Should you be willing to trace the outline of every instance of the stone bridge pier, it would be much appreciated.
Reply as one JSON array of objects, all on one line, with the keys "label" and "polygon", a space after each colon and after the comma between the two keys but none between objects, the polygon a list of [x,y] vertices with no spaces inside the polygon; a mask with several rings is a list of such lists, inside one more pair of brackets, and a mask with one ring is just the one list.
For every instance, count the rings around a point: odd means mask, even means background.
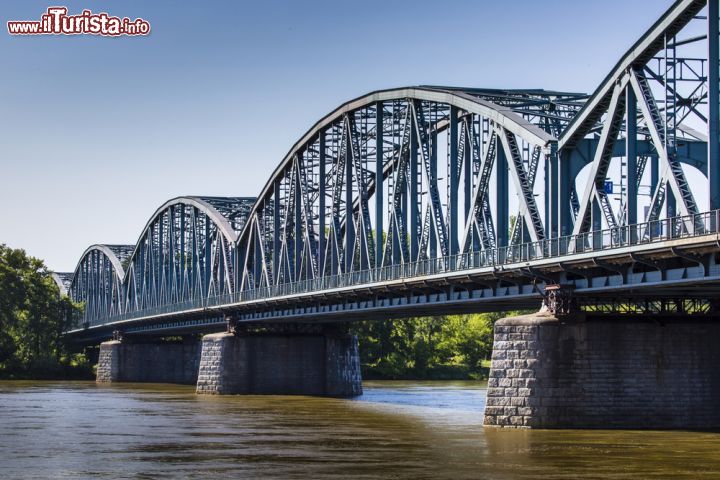
[{"label": "stone bridge pier", "polygon": [[227,333],[206,335],[202,341],[202,353],[197,384],[197,394],[266,394],[336,396],[346,397],[360,395],[362,387],[357,337],[334,325],[320,325],[286,324],[254,326],[237,326],[230,323]]},{"label": "stone bridge pier", "polygon": [[118,333],[113,340],[101,343],[97,371],[97,382],[140,382],[196,384],[198,394],[268,394],[334,396],[345,397],[361,395],[362,385],[357,337],[348,333],[343,327],[331,324],[313,325],[298,324],[238,325],[228,320],[228,332],[205,335],[200,341],[197,337],[184,337],[181,342],[158,339],[124,338]]},{"label": "stone bridge pier", "polygon": [[201,350],[201,344],[198,338],[191,336],[184,337],[179,341],[169,341],[161,339],[123,338],[117,332],[112,341],[103,342],[100,346],[96,380],[100,383],[121,382],[139,382],[193,384],[197,381]]},{"label": "stone bridge pier", "polygon": [[558,309],[545,307],[538,313],[499,320],[494,326],[494,341],[484,420],[485,426],[496,427],[553,428],[630,428],[707,429],[720,428],[720,321],[686,315],[669,317],[652,315],[641,316],[591,317],[582,315],[571,306]]}]

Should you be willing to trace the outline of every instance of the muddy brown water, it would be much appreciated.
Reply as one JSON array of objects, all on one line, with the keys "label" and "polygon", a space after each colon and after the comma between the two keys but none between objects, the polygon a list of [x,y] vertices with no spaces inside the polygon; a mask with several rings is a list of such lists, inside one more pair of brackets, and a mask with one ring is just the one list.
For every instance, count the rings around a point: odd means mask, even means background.
[{"label": "muddy brown water", "polygon": [[535,431],[482,429],[485,385],[478,382],[401,382],[377,381],[364,383],[365,395],[354,399],[338,399],[280,396],[199,396],[188,386],[136,384],[98,386],[91,382],[0,382],[0,479],[23,478],[337,478],[348,479],[405,478],[411,479],[460,478],[496,479],[655,478],[720,478],[720,434],[708,432],[656,431]]}]

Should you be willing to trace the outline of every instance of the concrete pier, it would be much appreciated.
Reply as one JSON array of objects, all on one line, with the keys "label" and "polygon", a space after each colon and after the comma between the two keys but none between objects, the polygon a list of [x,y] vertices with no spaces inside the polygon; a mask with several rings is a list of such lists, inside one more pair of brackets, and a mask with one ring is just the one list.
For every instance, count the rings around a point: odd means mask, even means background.
[{"label": "concrete pier", "polygon": [[202,355],[197,384],[197,392],[201,394],[265,394],[339,396],[356,396],[362,393],[360,365],[357,337],[347,334],[320,333],[310,334],[255,333],[246,334],[219,333],[204,336],[202,342]]},{"label": "concrete pier", "polygon": [[688,316],[671,318],[633,317],[618,317],[610,319],[560,319],[545,310],[535,314],[499,320],[495,325],[493,350],[484,421],[485,426],[540,428],[678,428],[704,429],[720,427],[720,349],[720,323]]},{"label": "concrete pier", "polygon": [[201,349],[201,343],[195,339],[176,343],[166,342],[139,342],[112,340],[100,344],[99,358],[96,377],[96,381],[100,383],[119,382],[141,382],[191,384],[195,384],[197,380]]}]

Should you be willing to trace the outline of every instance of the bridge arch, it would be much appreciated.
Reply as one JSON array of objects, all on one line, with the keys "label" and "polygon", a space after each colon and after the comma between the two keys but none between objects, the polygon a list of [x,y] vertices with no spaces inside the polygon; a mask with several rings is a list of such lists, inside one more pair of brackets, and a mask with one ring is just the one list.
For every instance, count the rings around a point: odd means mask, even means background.
[{"label": "bridge arch", "polygon": [[66,272],[52,272],[51,275],[53,279],[58,287],[60,291],[61,296],[69,294],[71,283],[72,285],[73,274]]},{"label": "bridge arch", "polygon": [[[243,290],[335,274],[416,261],[517,242],[544,239],[546,226],[534,197],[534,181],[539,165],[555,153],[556,136],[578,108],[569,101],[583,96],[558,92],[467,89],[439,87],[410,87],[372,92],[343,104],[314,124],[291,148],[263,188],[237,241],[239,290]],[[520,198],[519,229],[508,239],[509,200],[514,194]]]},{"label": "bridge arch", "polygon": [[218,197],[184,196],[169,200],[159,207],[145,225],[128,261],[126,278],[124,284],[124,311],[128,312],[234,292],[235,288],[235,256],[234,245],[245,224],[249,210],[255,202],[255,198],[241,197]]},{"label": "bridge arch", "polygon": [[71,298],[75,301],[85,303],[83,323],[90,324],[99,319],[119,314],[122,310],[123,284],[125,276],[124,263],[128,258],[134,246],[130,245],[109,245],[97,244],[88,247],[82,255],[72,276],[68,291]]}]

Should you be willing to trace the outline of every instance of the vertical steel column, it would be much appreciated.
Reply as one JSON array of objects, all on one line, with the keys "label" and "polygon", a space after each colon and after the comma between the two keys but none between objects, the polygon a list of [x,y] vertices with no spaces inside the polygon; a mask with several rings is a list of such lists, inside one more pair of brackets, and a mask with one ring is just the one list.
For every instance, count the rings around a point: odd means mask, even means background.
[{"label": "vertical steel column", "polygon": [[708,132],[708,168],[709,190],[709,210],[720,209],[720,83],[720,44],[720,30],[719,26],[720,0],[708,0],[708,101],[709,105]]},{"label": "vertical steel column", "polygon": [[651,174],[650,189],[651,199],[654,194],[656,189],[658,188],[659,176],[659,157],[653,156],[650,160]]},{"label": "vertical steel column", "polygon": [[638,223],[637,212],[638,194],[637,183],[638,185],[637,170],[637,100],[634,90],[630,84],[626,88],[626,149],[627,169],[626,212],[626,225],[632,225]]},{"label": "vertical steel column", "polygon": [[677,215],[677,207],[676,198],[668,182],[666,185],[666,209],[667,217],[669,218],[673,217]]},{"label": "vertical steel column", "polygon": [[550,238],[555,238],[559,237],[559,221],[558,217],[559,213],[558,207],[559,193],[559,172],[558,163],[559,157],[557,149],[557,143],[553,142],[551,145],[551,151],[548,157],[549,159],[549,178],[545,178],[551,188],[549,192],[550,200],[549,208],[550,210],[550,221],[549,226],[550,234]]},{"label": "vertical steel column", "polygon": [[383,137],[384,115],[384,108],[382,102],[376,102],[376,130],[375,189],[375,267],[378,268],[382,267],[383,245],[384,247],[383,236],[384,227],[383,222],[383,214],[384,210],[383,205],[384,186],[383,169],[384,141]]},{"label": "vertical steel column", "polygon": [[318,183],[319,187],[318,228],[318,272],[320,276],[324,275],[325,267],[326,231],[326,167],[325,163],[326,159],[326,153],[325,134],[321,131],[319,135],[319,179]]},{"label": "vertical steel column", "polygon": [[253,246],[253,253],[252,257],[253,261],[253,271],[252,288],[260,288],[260,279],[262,275],[262,269],[261,267],[264,260],[262,257],[261,242],[263,241],[256,232],[255,234],[251,235],[248,241],[252,241],[253,237],[255,240]]},{"label": "vertical steel column", "polygon": [[[546,235],[547,238],[551,238],[554,236],[552,228],[552,193],[553,189],[552,183],[552,178],[550,174],[551,168],[551,160],[549,155],[540,154],[544,157],[543,167],[544,189],[544,223]],[[536,172],[536,178],[538,176]]]},{"label": "vertical steel column", "polygon": [[[182,299],[186,299],[185,290],[185,281],[187,269],[186,268],[186,254],[185,250],[186,230],[186,221],[185,208],[184,204],[181,204],[180,209],[180,231],[181,229],[180,238],[180,260],[179,297]],[[236,285],[240,284],[236,280]],[[237,272],[237,267],[235,271]]]},{"label": "vertical steel column", "polygon": [[[349,272],[353,270],[353,258],[355,243],[355,228],[353,210],[353,176],[352,178],[353,164],[350,152],[352,148],[350,137],[351,133],[347,131],[347,147],[345,150],[345,181],[346,185],[345,196],[345,207],[346,211],[345,230],[345,259],[343,272]],[[350,122],[345,122],[346,126]],[[348,115],[354,115],[353,112]]]},{"label": "vertical steel column", "polygon": [[173,302],[173,288],[172,275],[175,269],[176,258],[175,253],[175,207],[171,206],[169,209],[168,218],[168,248],[169,258],[166,264],[165,280],[166,284],[166,302]]},{"label": "vertical steel column", "polygon": [[[247,284],[244,284],[244,276],[246,263],[248,253],[246,248],[246,244],[238,244],[231,247],[233,252],[234,264],[234,273],[233,277],[235,280],[233,292],[240,292],[241,290],[249,288]],[[257,233],[255,228],[253,228],[251,219],[245,224],[254,229],[250,235],[250,238],[257,236],[263,241]],[[246,242],[250,242],[249,238]],[[270,268],[268,265],[268,272]]]},{"label": "vertical steel column", "polygon": [[303,160],[303,154],[298,152],[297,159],[297,170],[293,181],[297,182],[294,190],[295,194],[294,203],[294,234],[293,243],[294,251],[293,258],[294,262],[293,267],[293,277],[296,281],[302,278],[301,266],[304,241],[302,214],[302,190],[300,169],[304,168],[302,164]]},{"label": "vertical steel column", "polygon": [[[431,171],[433,175],[437,178],[437,171],[438,145],[437,132],[433,131],[430,137],[431,141],[431,145],[429,146]],[[437,233],[435,228],[430,227],[429,244],[429,250],[430,248],[429,258],[437,258]]]},{"label": "vertical steel column", "polygon": [[[396,190],[400,189],[400,217],[394,220],[396,224],[395,227],[397,234],[393,233],[393,264],[399,264],[409,259],[402,259],[407,243],[407,234],[404,239],[400,234],[402,229],[407,233],[408,199],[408,185],[407,174],[409,167],[407,166],[400,167],[405,169],[404,175],[406,179],[404,184],[399,183],[394,185],[394,189]],[[400,226],[401,222],[405,222],[405,229]],[[412,147],[410,146],[409,151],[412,152]],[[412,131],[409,137],[412,138]],[[412,145],[412,141],[410,139],[410,145]]]},{"label": "vertical steel column", "polygon": [[458,189],[459,183],[458,160],[458,108],[454,106],[450,106],[449,150],[448,148],[449,162],[448,182],[449,192],[448,205],[447,207],[449,220],[448,231],[448,248],[451,255],[457,254],[458,248]]},{"label": "vertical steel column", "polygon": [[[410,168],[409,183],[409,194],[407,214],[407,224],[406,235],[409,236],[410,245],[410,249],[409,253],[410,257],[409,261],[413,261],[417,260],[418,254],[417,216],[418,212],[418,186],[417,182],[418,178],[418,141],[414,116],[412,115],[408,118],[411,123],[410,146],[410,153],[409,164]],[[425,127],[421,125],[417,125],[417,129]],[[407,242],[408,239],[401,239],[401,242]],[[415,108],[423,108],[419,104]],[[408,108],[413,108],[411,104]]]},{"label": "vertical steel column", "polygon": [[95,258],[98,252],[92,251],[89,256],[88,260],[86,262],[88,274],[87,276],[88,294],[88,303],[89,305],[87,309],[90,313],[89,317],[93,319],[97,318],[97,305],[95,293],[96,263]]},{"label": "vertical steel column", "polygon": [[210,292],[209,288],[210,282],[211,273],[212,265],[211,259],[212,255],[212,248],[210,234],[210,221],[209,217],[205,214],[203,214],[205,222],[205,281],[202,294],[203,294],[203,298],[207,298]]},{"label": "vertical steel column", "polygon": [[[197,209],[193,206],[191,209],[191,255],[190,269],[189,294],[190,298],[195,298],[197,291],[198,260],[197,249]],[[140,243],[141,272],[141,278],[145,279],[143,273],[144,269],[144,243]]]},{"label": "vertical steel column", "polygon": [[570,201],[570,195],[571,189],[574,179],[571,174],[570,167],[571,161],[571,156],[569,150],[564,150],[558,154],[558,168],[559,174],[557,178],[558,192],[558,216],[559,220],[558,231],[558,236],[565,236],[570,234],[573,229],[573,216]]},{"label": "vertical steel column", "polygon": [[464,185],[463,189],[464,193],[464,215],[462,220],[464,225],[466,223],[471,210],[472,186],[472,176],[473,172],[472,165],[472,144],[471,137],[473,128],[472,119],[470,115],[467,124],[467,130],[465,138],[463,166],[464,174]]},{"label": "vertical steel column", "polygon": [[602,237],[600,232],[602,231],[602,218],[603,220],[602,211],[600,205],[596,198],[591,201],[592,207],[591,209],[592,233],[593,242],[592,247],[598,249],[602,247]]},{"label": "vertical steel column", "polygon": [[[509,199],[508,182],[509,178],[508,173],[508,161],[504,149],[500,145],[500,141],[498,138],[498,147],[496,150],[496,216],[497,226],[496,230],[497,242],[497,247],[503,247],[508,245],[509,229]],[[499,132],[498,135],[504,135],[504,132]]]},{"label": "vertical steel column", "polygon": [[273,278],[277,282],[279,282],[280,276],[279,272],[280,264],[281,238],[280,231],[280,224],[281,220],[280,215],[281,210],[280,187],[280,180],[276,180],[273,185],[273,264]]},{"label": "vertical steel column", "polygon": [[158,245],[157,268],[156,273],[157,282],[155,286],[155,296],[158,305],[162,302],[162,298],[161,294],[163,289],[162,288],[164,281],[164,252],[163,245],[164,229],[163,218],[166,213],[161,213],[158,219],[158,240],[157,247]]}]

